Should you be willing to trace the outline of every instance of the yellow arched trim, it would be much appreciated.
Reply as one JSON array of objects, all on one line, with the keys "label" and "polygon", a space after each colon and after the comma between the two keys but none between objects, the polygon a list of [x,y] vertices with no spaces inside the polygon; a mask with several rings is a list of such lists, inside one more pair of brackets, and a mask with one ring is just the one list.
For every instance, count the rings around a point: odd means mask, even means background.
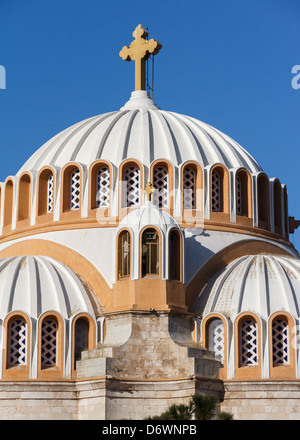
[{"label": "yellow arched trim", "polygon": [[19,242],[8,247],[0,252],[0,258],[5,258],[14,256],[39,255],[49,256],[58,260],[66,265],[86,281],[98,297],[106,312],[111,307],[112,303],[112,291],[98,270],[84,257],[75,251],[63,245],[46,240],[38,239]]}]

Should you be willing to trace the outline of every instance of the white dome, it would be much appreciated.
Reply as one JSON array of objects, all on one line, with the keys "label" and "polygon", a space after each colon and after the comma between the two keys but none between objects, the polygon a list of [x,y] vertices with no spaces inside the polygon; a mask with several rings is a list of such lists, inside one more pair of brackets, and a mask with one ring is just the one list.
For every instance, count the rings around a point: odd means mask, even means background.
[{"label": "white dome", "polygon": [[88,313],[95,317],[94,307],[93,307],[95,299],[91,299],[91,294],[87,292],[83,285],[77,276],[72,270],[62,263],[52,258],[44,256],[19,256],[0,260],[0,318],[3,319],[12,311],[21,311],[26,313],[32,318],[36,319],[45,312],[50,311],[55,311],[61,314],[64,319],[68,319],[73,315],[82,312]]},{"label": "white dome", "polygon": [[18,174],[24,171],[36,171],[47,165],[61,167],[72,160],[87,166],[97,159],[107,160],[117,166],[126,158],[136,159],[148,167],[155,159],[165,159],[171,161],[176,167],[187,161],[195,161],[204,167],[220,162],[230,168],[245,167],[251,172],[256,172],[262,170],[256,161],[236,142],[226,135],[205,123],[191,117],[159,109],[151,99],[146,91],[134,91],[130,99],[121,110],[103,114],[84,120],[68,128],[51,139],[32,155],[20,170]]},{"label": "white dome", "polygon": [[262,318],[266,320],[274,311],[286,311],[295,317],[299,317],[300,303],[300,260],[291,257],[268,255],[254,255],[241,257],[233,261],[224,269],[215,275],[203,290],[197,300],[193,308],[196,313],[200,313],[204,316],[210,313],[217,312],[221,313],[234,320],[237,315],[242,312],[252,312],[257,314]]}]

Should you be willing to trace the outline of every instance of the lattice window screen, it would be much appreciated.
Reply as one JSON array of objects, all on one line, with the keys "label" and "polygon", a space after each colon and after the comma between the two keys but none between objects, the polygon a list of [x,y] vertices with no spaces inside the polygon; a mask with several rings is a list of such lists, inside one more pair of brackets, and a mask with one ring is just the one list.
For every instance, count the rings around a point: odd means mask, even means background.
[{"label": "lattice window screen", "polygon": [[184,169],[183,176],[183,193],[184,209],[195,209],[196,205],[196,175],[195,170],[189,167],[185,167]]},{"label": "lattice window screen", "polygon": [[275,319],[272,323],[272,337],[273,359],[273,365],[289,364],[288,347],[289,346],[288,339],[288,325],[286,321],[282,319]]},{"label": "lattice window screen", "polygon": [[240,333],[240,360],[241,366],[253,366],[258,364],[258,333],[257,324],[253,319],[249,319],[241,322]]},{"label": "lattice window screen", "polygon": [[110,203],[110,171],[108,167],[107,166],[103,166],[97,171],[96,186],[96,206],[97,208],[102,207],[108,207]]},{"label": "lattice window screen", "polygon": [[168,193],[169,189],[168,180],[168,172],[167,168],[161,166],[157,166],[154,170],[153,175],[153,186],[154,186],[156,190],[154,194],[153,200],[154,204],[160,208],[169,206],[168,205]]},{"label": "lattice window screen", "polygon": [[212,170],[212,179],[211,183],[212,187],[211,194],[211,202],[212,206],[211,208],[213,212],[219,212],[222,210],[222,206],[221,197],[222,197],[221,190],[221,180],[220,175],[216,170]]},{"label": "lattice window screen", "polygon": [[57,337],[58,331],[57,321],[53,319],[45,319],[42,323],[42,327],[41,350],[41,363],[42,367],[54,367],[57,363]]},{"label": "lattice window screen", "polygon": [[9,365],[12,366],[22,365],[26,365],[26,342],[27,326],[25,320],[21,319],[16,319],[10,324],[9,337]]},{"label": "lattice window screen", "polygon": [[224,325],[221,319],[215,319],[210,323],[209,328],[209,349],[214,351],[215,353],[216,358],[220,361],[223,366],[224,364]]},{"label": "lattice window screen", "polygon": [[79,169],[75,169],[71,174],[70,185],[70,206],[71,210],[78,210],[80,207],[80,173]]},{"label": "lattice window screen", "polygon": [[125,189],[125,206],[129,206],[127,207],[139,205],[140,201],[140,170],[138,167],[134,166],[130,166],[125,169],[124,173]]},{"label": "lattice window screen", "polygon": [[47,213],[52,213],[53,211],[54,193],[54,183],[53,174],[50,174],[48,178],[47,185]]},{"label": "lattice window screen", "polygon": [[239,176],[237,176],[237,189],[236,187],[237,195],[237,213],[238,215],[242,215],[242,201],[241,180]]}]

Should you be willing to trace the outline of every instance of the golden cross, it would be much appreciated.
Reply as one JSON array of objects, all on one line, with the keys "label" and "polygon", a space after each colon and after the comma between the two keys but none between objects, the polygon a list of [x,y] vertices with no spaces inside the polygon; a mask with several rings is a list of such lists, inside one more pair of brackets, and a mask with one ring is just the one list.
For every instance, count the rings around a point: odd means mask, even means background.
[{"label": "golden cross", "polygon": [[153,39],[149,40],[145,40],[148,34],[147,30],[143,28],[140,23],[136,28],[132,35],[135,39],[130,45],[129,47],[125,46],[122,49],[119,54],[122,59],[128,61],[135,60],[135,90],[146,90],[145,71],[145,62],[150,56],[150,54],[156,55],[158,53],[162,46],[159,42]]},{"label": "golden cross", "polygon": [[151,201],[151,197],[152,193],[156,190],[155,189],[151,182],[147,182],[147,183],[144,189],[142,190],[146,193],[147,197],[148,200]]}]

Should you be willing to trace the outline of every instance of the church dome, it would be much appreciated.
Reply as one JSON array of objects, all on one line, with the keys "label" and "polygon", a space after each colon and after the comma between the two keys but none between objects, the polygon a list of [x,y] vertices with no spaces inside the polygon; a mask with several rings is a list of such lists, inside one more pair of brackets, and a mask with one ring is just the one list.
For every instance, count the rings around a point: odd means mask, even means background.
[{"label": "church dome", "polygon": [[284,311],[295,317],[299,317],[300,301],[299,293],[300,281],[300,263],[299,259],[284,256],[272,255],[246,255],[231,262],[227,267],[216,274],[202,291],[194,306],[194,311],[205,316],[212,313],[222,313],[233,321],[241,313],[246,312],[256,314],[266,321],[272,313],[279,311]]},{"label": "church dome", "polygon": [[18,176],[24,171],[37,171],[44,166],[62,167],[69,162],[77,162],[84,165],[88,165],[97,160],[101,159],[109,161],[117,167],[127,158],[138,160],[148,168],[153,161],[159,159],[169,160],[175,167],[187,161],[195,161],[204,167],[217,163],[223,164],[229,168],[236,168],[243,167],[252,173],[261,171],[260,165],[239,144],[225,134],[205,123],[194,118],[173,112],[159,109],[154,102],[150,99],[147,91],[141,90],[132,92],[131,98],[120,110],[102,114],[82,121],[68,128],[55,136],[34,153],[19,171]]},{"label": "church dome", "polygon": [[88,313],[95,318],[95,299],[88,293],[83,284],[76,274],[68,267],[62,263],[52,258],[45,256],[19,256],[15,257],[5,258],[0,261],[0,317],[3,321],[9,313],[16,311],[22,311],[32,318],[37,320],[44,312],[54,311],[58,313],[67,321],[72,316],[79,313]]}]

